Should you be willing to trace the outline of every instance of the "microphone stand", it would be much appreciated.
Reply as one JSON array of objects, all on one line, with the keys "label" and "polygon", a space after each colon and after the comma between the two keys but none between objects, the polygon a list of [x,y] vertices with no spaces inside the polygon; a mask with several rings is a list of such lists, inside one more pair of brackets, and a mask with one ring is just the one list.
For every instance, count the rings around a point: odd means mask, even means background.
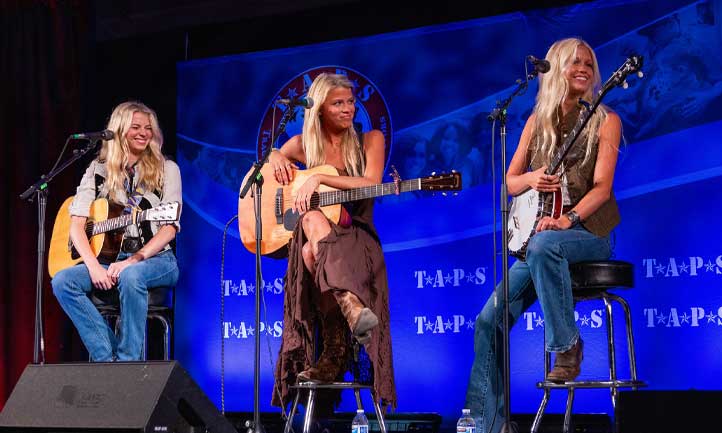
[{"label": "microphone stand", "polygon": [[501,156],[503,171],[500,198],[501,202],[502,228],[502,299],[504,308],[503,317],[503,376],[504,414],[505,420],[501,430],[502,433],[518,433],[518,426],[511,420],[510,399],[510,358],[509,335],[510,331],[509,320],[509,279],[508,258],[509,254],[508,247],[509,237],[506,227],[509,215],[509,207],[506,174],[506,133],[507,110],[513,98],[525,92],[528,86],[528,82],[539,74],[536,69],[527,75],[526,80],[517,80],[517,86],[508,98],[502,101],[497,101],[497,106],[488,116],[489,121],[500,120]]},{"label": "microphone stand", "polygon": [[72,157],[46,175],[42,175],[38,181],[26,189],[18,198],[32,202],[34,197],[37,196],[38,202],[38,229],[36,283],[35,312],[33,354],[33,364],[44,364],[45,360],[45,352],[43,332],[43,316],[42,311],[43,285],[46,247],[45,249],[45,226],[48,190],[48,184],[54,177],[91,150],[95,148],[99,139],[89,141],[84,148],[74,150]]},{"label": "microphone stand", "polygon": [[261,158],[253,164],[253,170],[246,181],[240,192],[239,198],[243,199],[251,187],[255,186],[253,191],[255,220],[256,226],[255,234],[256,240],[255,265],[256,271],[255,315],[254,358],[254,407],[253,420],[248,420],[244,423],[248,433],[261,433],[265,432],[260,420],[259,397],[260,383],[260,298],[262,289],[261,254],[262,226],[261,207],[262,187],[264,180],[260,170],[267,161],[270,154],[277,144],[280,136],[285,131],[287,122],[295,115],[295,104],[289,104],[279,123],[275,138],[264,152]]}]

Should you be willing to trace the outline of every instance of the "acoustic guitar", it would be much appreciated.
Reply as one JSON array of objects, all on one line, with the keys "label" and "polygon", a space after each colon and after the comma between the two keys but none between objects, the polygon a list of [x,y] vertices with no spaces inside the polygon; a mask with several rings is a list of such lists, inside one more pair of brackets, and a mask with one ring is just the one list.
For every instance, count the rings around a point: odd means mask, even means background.
[{"label": "acoustic guitar", "polygon": [[[285,186],[277,182],[270,165],[266,164],[260,169],[264,180],[261,207],[262,236],[261,243],[261,254],[276,257],[284,255],[282,248],[287,245],[300,215],[291,210],[297,191],[312,174],[322,174],[338,176],[338,170],[330,165],[324,165],[305,170],[294,170],[295,176],[291,183]],[[311,200],[311,207],[319,210],[330,220],[338,224],[341,217],[342,203],[388,195],[422,190],[443,192],[461,190],[461,173],[453,172],[448,174],[434,175],[427,177],[408,180],[401,180],[364,187],[341,190],[324,185],[320,186],[318,191],[313,194]],[[255,253],[256,245],[254,207],[252,194],[248,193],[238,204],[239,229],[242,242],[250,252]],[[245,177],[251,174],[252,169]]]},{"label": "acoustic guitar", "polygon": [[[123,239],[125,227],[132,224],[138,224],[144,221],[169,222],[178,220],[179,216],[180,206],[178,202],[174,202],[163,204],[154,208],[142,211],[135,210],[128,214],[122,214],[124,206],[109,202],[107,199],[101,198],[93,201],[90,207],[90,213],[85,225],[85,232],[88,237],[91,249],[96,256],[103,261],[112,262],[117,259]],[[71,196],[61,205],[55,220],[48,256],[48,268],[51,278],[59,271],[81,262],[82,259],[70,240],[70,234],[71,216],[69,212],[69,207],[75,197]]]}]

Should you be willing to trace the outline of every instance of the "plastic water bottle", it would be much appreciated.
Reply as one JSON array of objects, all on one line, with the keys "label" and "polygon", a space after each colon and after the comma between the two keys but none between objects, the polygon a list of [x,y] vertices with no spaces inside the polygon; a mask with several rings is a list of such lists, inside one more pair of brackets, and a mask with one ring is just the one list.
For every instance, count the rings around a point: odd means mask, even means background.
[{"label": "plastic water bottle", "polygon": [[352,422],[352,426],[351,433],[369,433],[369,425],[368,420],[364,413],[364,409],[357,409],[357,413]]},{"label": "plastic water bottle", "polygon": [[474,419],[470,416],[470,409],[462,409],[462,417],[458,420],[457,425],[457,430],[456,428],[457,433],[476,433],[476,427]]}]

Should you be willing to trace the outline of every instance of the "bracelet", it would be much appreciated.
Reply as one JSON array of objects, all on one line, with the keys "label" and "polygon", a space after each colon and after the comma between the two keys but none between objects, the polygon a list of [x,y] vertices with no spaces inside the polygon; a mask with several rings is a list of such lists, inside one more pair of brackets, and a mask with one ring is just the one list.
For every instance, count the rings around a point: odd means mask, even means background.
[{"label": "bracelet", "polygon": [[564,215],[570,220],[571,226],[573,226],[579,223],[581,219],[577,212],[573,210],[572,210],[568,212]]}]

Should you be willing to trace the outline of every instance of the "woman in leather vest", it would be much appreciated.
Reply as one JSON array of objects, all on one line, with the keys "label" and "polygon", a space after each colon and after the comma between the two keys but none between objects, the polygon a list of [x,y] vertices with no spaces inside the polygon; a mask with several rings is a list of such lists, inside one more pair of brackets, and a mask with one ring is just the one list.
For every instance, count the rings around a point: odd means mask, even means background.
[{"label": "woman in leather vest", "polygon": [[[525,259],[516,261],[509,270],[509,305],[512,325],[538,298],[544,317],[546,350],[556,353],[555,364],[547,379],[561,382],[573,380],[580,374],[583,346],[575,321],[569,264],[582,261],[607,259],[612,254],[608,234],[619,223],[619,214],[612,190],[614,174],[621,134],[621,123],[619,117],[603,105],[599,106],[575,143],[563,165],[563,175],[546,175],[545,171],[555,153],[573,127],[582,109],[578,99],[590,102],[601,82],[596,55],[584,40],[571,38],[556,41],[545,56],[551,67],[548,73],[539,76],[539,89],[535,107],[524,128],[519,143],[506,174],[509,194],[515,197],[531,188],[541,192],[561,192],[565,212],[558,218],[544,216],[538,223],[535,233],[528,242]],[[476,319],[474,344],[475,354],[466,397],[466,407],[470,408],[474,417],[480,420],[479,431],[496,432],[504,425],[501,362],[502,322],[503,307],[492,295]]]}]

